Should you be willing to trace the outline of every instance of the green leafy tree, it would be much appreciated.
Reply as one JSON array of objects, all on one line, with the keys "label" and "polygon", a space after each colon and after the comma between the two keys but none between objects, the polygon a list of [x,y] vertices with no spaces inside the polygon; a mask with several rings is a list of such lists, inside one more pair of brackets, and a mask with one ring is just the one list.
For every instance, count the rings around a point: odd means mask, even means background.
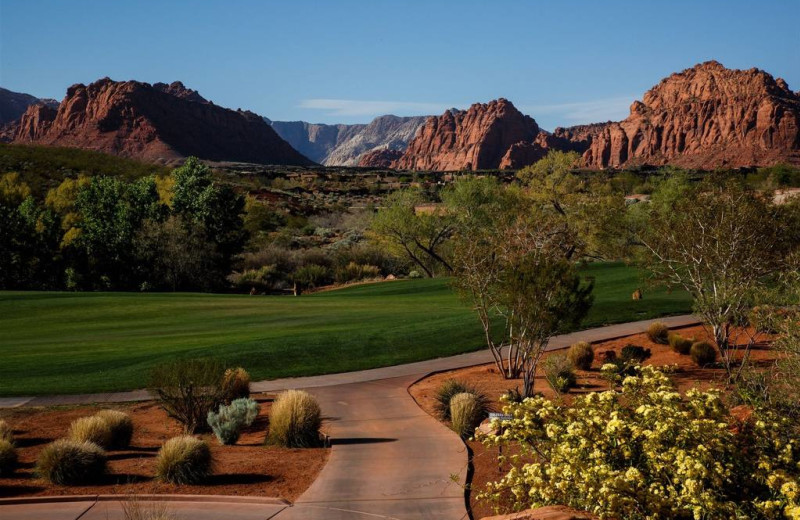
[{"label": "green leafy tree", "polygon": [[75,206],[80,215],[79,235],[73,245],[83,263],[87,279],[96,288],[135,288],[141,276],[141,265],[136,261],[134,241],[137,232],[145,219],[163,220],[167,208],[160,203],[156,186],[152,178],[146,178],[130,183],[111,177],[95,177],[78,191]]},{"label": "green leafy tree", "polygon": [[422,269],[428,277],[435,277],[438,271],[452,272],[452,267],[445,252],[445,244],[452,230],[451,217],[439,208],[434,207],[429,211],[418,211],[419,206],[427,201],[418,190],[403,190],[392,193],[386,200],[384,208],[378,211],[371,223],[371,230],[378,240],[396,254],[404,256]]},{"label": "green leafy tree", "polygon": [[210,168],[194,157],[189,157],[184,164],[173,172],[174,180],[172,203],[172,213],[179,216],[187,223],[192,222],[201,226],[207,240],[214,245],[217,255],[216,270],[218,279],[222,280],[229,273],[233,257],[242,251],[247,237],[243,219],[245,200],[228,186],[220,186],[215,183]]},{"label": "green leafy tree", "polygon": [[[694,298],[694,310],[708,324],[730,379],[735,381],[745,363],[738,363],[739,342],[737,336],[737,325],[745,323],[754,303],[774,278],[786,268],[786,262],[797,245],[795,234],[780,208],[736,180],[713,177],[691,188],[680,187],[680,196],[656,194],[647,214],[647,220],[638,232],[639,242],[644,245],[646,265],[656,279],[686,289]],[[743,354],[745,361],[756,338],[748,336]]]}]

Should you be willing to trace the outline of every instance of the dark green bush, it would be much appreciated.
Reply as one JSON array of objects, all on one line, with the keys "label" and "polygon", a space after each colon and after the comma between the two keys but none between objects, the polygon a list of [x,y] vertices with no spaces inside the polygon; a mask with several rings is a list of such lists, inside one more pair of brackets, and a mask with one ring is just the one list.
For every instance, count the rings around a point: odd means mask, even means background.
[{"label": "dark green bush", "polygon": [[651,357],[652,354],[650,350],[640,346],[630,344],[625,346],[624,346],[620,353],[619,360],[624,363],[636,363],[640,364]]},{"label": "dark green bush", "polygon": [[717,358],[717,350],[710,344],[703,341],[693,343],[690,350],[691,359],[699,366],[704,367],[713,364]]},{"label": "dark green bush", "polygon": [[36,473],[42,478],[50,483],[62,485],[74,485],[95,482],[104,476],[106,472],[106,453],[96,444],[89,442],[78,442],[66,439],[60,439],[46,446],[40,453],[36,466]]},{"label": "dark green bush", "polygon": [[649,339],[655,343],[660,344],[667,344],[668,340],[669,330],[667,326],[661,322],[653,322],[648,328],[646,333]]},{"label": "dark green bush", "polygon": [[685,338],[680,335],[676,333],[669,333],[669,344],[672,350],[680,354],[685,355],[689,354],[691,347],[694,342],[694,339]]},{"label": "dark green bush", "polygon": [[594,348],[587,342],[577,342],[568,348],[567,356],[575,368],[583,370],[589,370],[594,360]]},{"label": "dark green bush", "polygon": [[158,453],[156,463],[156,477],[160,480],[174,484],[198,484],[204,482],[213,472],[213,459],[210,448],[206,442],[189,435],[171,438],[164,443]]},{"label": "dark green bush", "polygon": [[18,459],[15,446],[8,440],[0,439],[0,477],[6,477],[12,474],[15,470]]},{"label": "dark green bush", "polygon": [[450,410],[450,402],[453,396],[460,393],[469,393],[475,395],[483,409],[488,409],[489,401],[485,393],[476,387],[465,382],[452,379],[443,382],[436,392],[435,399],[435,409],[438,415],[444,420],[451,421]]}]

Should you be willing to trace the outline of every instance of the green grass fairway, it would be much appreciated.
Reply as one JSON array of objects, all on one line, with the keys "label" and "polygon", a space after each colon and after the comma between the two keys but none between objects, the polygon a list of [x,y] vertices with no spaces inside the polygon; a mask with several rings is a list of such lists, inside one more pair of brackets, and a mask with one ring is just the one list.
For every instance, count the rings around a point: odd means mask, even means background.
[{"label": "green grass fairway", "polygon": [[[145,387],[150,367],[177,357],[215,356],[248,369],[255,380],[356,370],[416,361],[476,350],[484,346],[476,316],[451,292],[446,279],[405,281],[367,285],[294,298],[289,296],[257,297],[248,295],[0,292],[0,392],[1,396],[116,391]],[[687,312],[691,303],[686,293],[645,292],[645,299],[634,303],[630,295],[640,284],[636,270],[617,264],[595,264],[587,267],[584,274],[595,277],[595,305],[583,326],[588,327]]]}]

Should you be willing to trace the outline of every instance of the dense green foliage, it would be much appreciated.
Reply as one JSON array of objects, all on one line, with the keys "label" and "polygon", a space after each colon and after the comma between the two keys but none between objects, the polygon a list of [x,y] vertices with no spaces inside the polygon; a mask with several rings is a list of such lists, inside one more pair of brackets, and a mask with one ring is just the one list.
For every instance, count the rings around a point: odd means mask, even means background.
[{"label": "dense green foliage", "polygon": [[[0,395],[31,395],[126,390],[143,387],[151,368],[179,358],[218,356],[229,366],[244,366],[255,380],[365,369],[456,354],[485,348],[482,332],[473,314],[450,289],[447,278],[373,284],[299,297],[192,294],[61,293],[0,292]],[[619,264],[590,264],[581,273],[594,279],[594,305],[580,327],[589,327],[688,312],[691,302],[685,293],[652,290],[641,301],[631,301],[630,294],[641,283],[638,271]]]},{"label": "dense green foliage", "polygon": [[101,175],[117,177],[128,180],[133,180],[144,177],[168,174],[169,169],[164,166],[141,162],[99,152],[74,148],[65,148],[29,145],[15,145],[0,143],[0,173],[19,172],[23,181],[31,187],[34,195],[43,197],[48,189],[56,187],[66,179],[76,178],[80,175],[90,176]]},{"label": "dense green foliage", "polygon": [[18,173],[4,174],[0,181],[0,287],[22,289],[88,289],[92,290],[213,289],[225,286],[233,257],[242,251],[246,237],[243,220],[244,200],[229,187],[215,184],[209,168],[192,157],[168,178],[144,177],[133,180],[110,176],[68,178],[41,198],[33,197],[31,188]]}]

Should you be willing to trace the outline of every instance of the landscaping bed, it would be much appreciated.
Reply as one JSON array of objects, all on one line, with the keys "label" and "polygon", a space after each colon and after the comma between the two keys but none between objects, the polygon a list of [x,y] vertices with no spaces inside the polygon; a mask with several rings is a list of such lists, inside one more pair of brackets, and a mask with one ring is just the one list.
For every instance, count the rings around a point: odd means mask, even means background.
[{"label": "landscaping bed", "polygon": [[[0,478],[0,497],[101,494],[202,494],[277,497],[293,501],[310,486],[326,462],[328,450],[324,448],[291,449],[264,444],[273,397],[261,394],[252,397],[260,403],[261,409],[255,422],[244,430],[236,445],[222,446],[211,433],[198,435],[210,445],[214,461],[213,475],[202,485],[176,485],[154,480],[156,454],[165,441],[182,433],[180,424],[169,417],[157,403],[149,402],[109,405],[5,409],[0,410],[0,417],[12,426],[19,457],[19,468],[8,478]],[[39,452],[51,442],[65,436],[73,420],[110,408],[127,412],[133,420],[134,432],[130,448],[108,452],[108,474],[93,485],[65,486],[50,484],[36,476],[34,468]]]},{"label": "landscaping bed", "polygon": [[[576,370],[577,385],[566,394],[558,396],[548,384],[541,369],[537,371],[534,390],[548,398],[570,400],[573,396],[583,393],[608,390],[609,383],[602,375],[600,369],[604,362],[604,351],[614,351],[618,357],[624,347],[631,344],[650,349],[652,355],[643,365],[676,367],[670,375],[680,392],[693,388],[706,389],[712,387],[722,388],[726,372],[721,366],[699,367],[692,361],[691,356],[678,354],[668,345],[657,344],[652,341],[644,333],[593,344],[595,355],[590,371]],[[434,374],[412,385],[409,391],[420,407],[433,416],[439,418],[436,412],[436,392],[445,381],[452,379],[466,382],[488,395],[491,411],[502,411],[498,398],[512,389],[522,386],[522,379],[503,379],[493,364],[488,364]],[[486,487],[487,483],[499,480],[510,468],[498,466],[498,449],[487,449],[479,441],[467,440],[472,468],[469,486],[474,492],[467,491],[474,518],[481,518],[495,514],[491,505],[475,501],[475,495]],[[757,344],[749,356],[754,367],[767,366],[778,358],[778,353],[771,349],[769,341],[765,340]],[[673,330],[684,337],[707,341],[711,340],[707,330],[700,325]],[[545,357],[564,352],[557,351],[546,354]]]}]

